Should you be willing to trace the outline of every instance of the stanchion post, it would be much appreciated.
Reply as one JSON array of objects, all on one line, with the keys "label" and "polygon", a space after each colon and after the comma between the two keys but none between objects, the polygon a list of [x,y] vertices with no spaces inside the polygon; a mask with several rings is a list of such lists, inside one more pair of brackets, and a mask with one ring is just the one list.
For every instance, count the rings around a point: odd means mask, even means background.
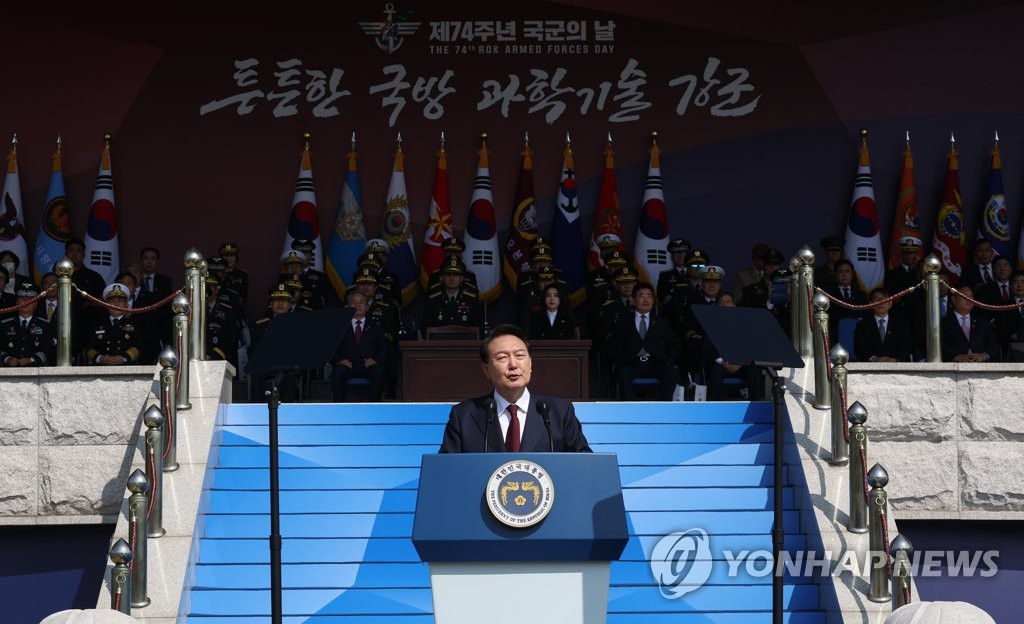
[{"label": "stanchion post", "polygon": [[124,539],[119,538],[111,548],[108,555],[109,559],[114,565],[111,571],[110,583],[111,601],[111,609],[129,615],[131,614],[131,570],[129,564],[133,557],[131,547]]},{"label": "stanchion post", "polygon": [[884,489],[888,482],[887,471],[877,462],[867,474],[867,481],[871,488],[869,495],[869,549],[871,561],[869,599],[874,602],[889,602],[891,598],[889,586],[889,555],[887,533],[888,512],[887,507],[887,493]]},{"label": "stanchion post", "polygon": [[184,261],[186,269],[186,287],[190,295],[190,313],[188,339],[189,346],[188,351],[189,359],[181,355],[182,360],[198,360],[200,351],[200,333],[202,324],[201,317],[202,310],[201,299],[204,288],[201,277],[200,266],[204,257],[193,247],[185,254]]},{"label": "stanchion post", "polygon": [[911,542],[902,535],[898,535],[892,542],[890,546],[890,553],[893,558],[892,581],[892,611],[912,602],[912,577],[911,558],[913,554],[913,548]]},{"label": "stanchion post", "polygon": [[825,338],[828,334],[829,317],[828,312],[830,303],[828,297],[821,293],[816,293],[813,298],[812,303],[814,314],[815,331],[813,336],[814,356],[815,389],[813,407],[820,409],[825,409],[831,407],[831,383],[828,372],[829,366],[828,359],[829,355],[826,351]]},{"label": "stanchion post", "polygon": [[200,263],[199,268],[200,272],[199,305],[199,336],[197,344],[196,360],[207,360],[206,337],[207,328],[206,315],[208,309],[207,304],[207,296],[206,279],[209,275],[208,264],[204,258]]},{"label": "stanchion post", "polygon": [[813,292],[814,284],[814,269],[815,255],[811,249],[805,245],[796,253],[801,264],[800,271],[799,293],[791,293],[791,302],[797,295],[800,302],[800,345],[798,351],[802,357],[811,357],[814,353],[811,319],[810,301],[807,293]]},{"label": "stanchion post", "polygon": [[147,430],[145,436],[146,475],[150,486],[150,503],[148,513],[148,527],[147,536],[155,538],[162,536],[165,532],[162,524],[163,474],[163,428],[165,420],[161,411],[157,406],[153,405],[145,411],[143,420]]},{"label": "stanchion post", "polygon": [[173,338],[178,349],[178,360],[176,402],[176,410],[186,410],[191,409],[190,397],[189,362],[189,332],[188,328],[190,307],[187,297],[183,294],[178,294],[172,302],[172,308],[174,312],[173,323]]},{"label": "stanchion post", "polygon": [[923,262],[926,299],[926,358],[928,362],[942,362],[940,331],[940,279],[939,274],[942,265],[939,259],[931,253]]},{"label": "stanchion post", "polygon": [[869,529],[868,523],[867,504],[865,494],[864,460],[867,452],[867,432],[864,424],[867,419],[867,411],[860,402],[856,402],[847,410],[847,418],[850,424],[850,450],[849,473],[850,503],[849,518],[847,529],[853,533],[866,533]]},{"label": "stanchion post", "polygon": [[161,366],[160,377],[161,401],[161,410],[164,414],[165,422],[163,440],[163,471],[168,472],[176,470],[179,466],[176,458],[177,436],[177,399],[176,392],[177,374],[175,369],[180,363],[178,357],[171,348],[167,347],[160,354],[158,359]]},{"label": "stanchion post", "polygon": [[849,360],[849,352],[840,344],[836,344],[831,349],[830,356],[832,367],[831,409],[831,449],[830,464],[837,466],[845,466],[849,461],[849,444],[847,437],[844,403],[847,389],[847,378],[848,372],[845,365]]},{"label": "stanchion post", "polygon": [[132,493],[129,499],[129,511],[128,515],[129,533],[129,544],[134,555],[130,564],[131,573],[131,606],[135,608],[145,607],[151,603],[147,593],[147,541],[148,537],[147,516],[149,501],[147,494],[150,485],[146,476],[141,470],[137,469],[130,476],[127,483],[127,489]]},{"label": "stanchion post", "polygon": [[70,313],[72,285],[71,276],[74,270],[74,265],[68,258],[64,257],[54,265],[54,271],[58,277],[57,283],[58,287],[57,320],[57,366],[71,366],[71,318]]},{"label": "stanchion post", "polygon": [[790,299],[790,336],[793,347],[799,352],[800,337],[799,324],[800,320],[797,305],[798,307],[797,294],[799,291],[801,262],[797,256],[793,256],[790,260],[789,264],[790,276],[790,285],[789,289]]}]

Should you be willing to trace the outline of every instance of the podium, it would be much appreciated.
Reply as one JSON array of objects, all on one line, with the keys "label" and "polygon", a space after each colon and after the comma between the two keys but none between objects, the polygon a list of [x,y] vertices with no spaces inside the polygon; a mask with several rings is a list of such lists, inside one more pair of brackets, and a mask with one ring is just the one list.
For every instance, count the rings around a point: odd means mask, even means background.
[{"label": "podium", "polygon": [[519,624],[523,623],[592,624],[606,622],[610,561],[618,559],[629,540],[616,455],[603,453],[467,453],[425,455],[422,461],[412,541],[422,561],[429,563],[435,622],[439,624]]}]

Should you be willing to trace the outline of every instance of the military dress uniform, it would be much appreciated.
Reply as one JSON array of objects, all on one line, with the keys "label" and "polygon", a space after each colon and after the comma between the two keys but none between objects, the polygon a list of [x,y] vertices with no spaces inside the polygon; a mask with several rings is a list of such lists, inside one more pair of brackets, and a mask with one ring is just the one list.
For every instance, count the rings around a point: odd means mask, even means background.
[{"label": "military dress uniform", "polygon": [[236,311],[229,305],[219,300],[214,302],[207,312],[206,352],[214,359],[227,360],[237,369],[237,362],[238,344],[240,336],[240,325],[236,317]]},{"label": "military dress uniform", "polygon": [[461,289],[454,295],[449,295],[444,291],[437,291],[428,297],[424,322],[424,327],[434,327],[450,325],[458,325],[478,328],[482,320],[480,299]]},{"label": "military dress uniform", "polygon": [[140,355],[140,347],[139,334],[134,320],[126,316],[109,317],[96,325],[87,337],[86,358],[90,364],[96,364],[99,356],[123,356],[126,360],[126,364],[137,362]]},{"label": "military dress uniform", "polygon": [[9,359],[31,358],[34,366],[49,366],[55,364],[56,354],[56,335],[54,325],[43,318],[36,316],[23,319],[19,316],[0,319],[0,363],[7,365]]}]

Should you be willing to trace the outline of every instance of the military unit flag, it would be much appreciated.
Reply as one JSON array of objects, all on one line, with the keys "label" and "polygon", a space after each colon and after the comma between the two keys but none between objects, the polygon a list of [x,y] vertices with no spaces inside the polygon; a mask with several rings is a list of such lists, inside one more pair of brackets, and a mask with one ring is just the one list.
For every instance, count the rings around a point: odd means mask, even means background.
[{"label": "military unit flag", "polygon": [[339,298],[343,298],[357,268],[358,259],[364,250],[366,238],[361,194],[357,166],[358,155],[355,149],[355,137],[354,132],[347,157],[347,167],[345,179],[339,200],[331,234],[328,239],[325,267],[325,271]]},{"label": "military unit flag", "polygon": [[437,153],[437,162],[433,189],[422,251],[420,278],[420,282],[423,289],[427,288],[430,275],[441,267],[444,254],[442,247],[444,240],[453,237],[447,170],[447,157],[444,138],[442,133],[441,145]]},{"label": "military unit flag", "polygon": [[600,254],[600,249],[597,243],[598,239],[604,235],[612,235],[617,237],[619,251],[625,251],[620,207],[617,192],[617,184],[611,138],[609,134],[605,152],[605,161],[600,190],[590,241],[588,257],[588,264],[590,268],[595,269],[603,265]]},{"label": "military unit flag", "polygon": [[[895,268],[902,264],[900,240],[908,237],[923,241],[922,233],[920,228],[915,186],[913,157],[909,142],[909,132],[904,153],[904,162],[900,181],[895,218],[891,234],[888,263],[888,268]],[[916,261],[920,261],[923,256],[923,243],[919,242]]]},{"label": "military unit flag", "polygon": [[1003,186],[1001,156],[999,149],[999,142],[997,133],[991,157],[991,166],[988,185],[988,196],[979,216],[977,231],[977,240],[989,240],[996,255],[1011,258],[1012,254],[1009,217]]},{"label": "military unit flag", "polygon": [[585,300],[585,255],[578,197],[575,176],[574,156],[567,136],[563,154],[563,160],[559,188],[556,200],[556,208],[552,223],[553,265],[560,270],[566,283],[566,288],[574,306],[580,305]]},{"label": "military unit flag", "polygon": [[[0,215],[0,251],[6,250],[15,254],[18,258],[20,263],[19,267],[22,273],[27,273],[30,260],[28,253],[28,246],[25,234],[25,227],[17,159],[17,136],[12,138],[11,145],[7,158],[7,165],[2,194],[2,203]],[[10,285],[14,286],[12,278]]]},{"label": "military unit flag", "polygon": [[53,270],[53,265],[64,257],[66,243],[72,238],[71,217],[65,194],[62,166],[62,139],[58,136],[56,148],[51,158],[52,162],[51,175],[41,223],[35,246],[34,261],[34,278],[37,283],[41,280],[42,275]]},{"label": "military unit flag", "polygon": [[393,167],[381,220],[380,236],[389,244],[389,251],[385,267],[397,275],[402,295],[401,299],[404,306],[410,303],[418,292],[417,269],[413,245],[409,206],[404,170],[404,155],[399,134],[395,153]]},{"label": "military unit flag", "polygon": [[521,153],[521,164],[515,199],[503,255],[503,264],[505,276],[513,291],[517,289],[519,275],[531,269],[531,244],[539,235],[538,220],[535,205],[533,174],[533,153],[526,138]]},{"label": "military unit flag", "polygon": [[951,141],[943,193],[936,221],[933,243],[933,247],[939,256],[944,270],[949,273],[949,281],[954,287],[958,284],[966,265],[967,255],[965,243],[966,239],[959,179],[959,168],[954,139],[951,136]]}]

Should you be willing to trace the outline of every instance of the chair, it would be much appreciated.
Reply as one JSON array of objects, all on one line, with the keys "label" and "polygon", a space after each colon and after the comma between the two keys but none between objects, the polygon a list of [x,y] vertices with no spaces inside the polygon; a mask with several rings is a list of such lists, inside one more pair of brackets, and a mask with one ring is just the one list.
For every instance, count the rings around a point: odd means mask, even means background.
[{"label": "chair", "polygon": [[838,321],[837,332],[837,337],[838,343],[842,345],[847,351],[850,357],[850,361],[857,361],[854,345],[854,339],[856,327],[862,318],[843,318]]},{"label": "chair", "polygon": [[479,340],[479,328],[459,325],[447,325],[447,326],[426,327],[426,340]]},{"label": "chair", "polygon": [[631,383],[637,392],[637,398],[649,398],[653,394],[654,398],[656,398],[660,383],[659,379],[652,377],[637,377],[632,380]]}]

